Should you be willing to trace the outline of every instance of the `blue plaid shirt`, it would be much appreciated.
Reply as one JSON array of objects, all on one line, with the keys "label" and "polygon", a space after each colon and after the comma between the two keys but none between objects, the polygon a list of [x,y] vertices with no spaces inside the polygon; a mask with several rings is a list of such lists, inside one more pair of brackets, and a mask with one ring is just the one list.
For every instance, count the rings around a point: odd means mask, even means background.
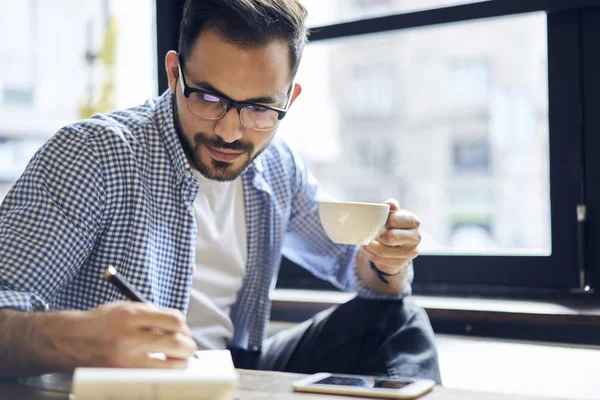
[{"label": "blue plaid shirt", "polygon": [[[104,303],[123,299],[122,295],[102,277],[107,266],[113,265],[149,299],[159,306],[187,310],[195,257],[196,227],[193,204],[199,185],[185,156],[174,127],[171,94],[167,93],[138,107],[88,119],[63,128],[37,152],[0,207],[0,308],[8,307],[26,311],[70,309],[86,310]],[[275,139],[242,175],[247,225],[247,274],[230,314],[235,328],[231,346],[256,350],[262,346],[271,306],[269,293],[274,286],[282,253],[318,277],[330,281],[341,289],[357,291],[362,297],[375,298],[385,297],[367,289],[354,271],[357,247],[333,244],[326,236],[320,225],[316,203],[317,184],[283,141]],[[410,294],[408,286],[397,298]]]}]

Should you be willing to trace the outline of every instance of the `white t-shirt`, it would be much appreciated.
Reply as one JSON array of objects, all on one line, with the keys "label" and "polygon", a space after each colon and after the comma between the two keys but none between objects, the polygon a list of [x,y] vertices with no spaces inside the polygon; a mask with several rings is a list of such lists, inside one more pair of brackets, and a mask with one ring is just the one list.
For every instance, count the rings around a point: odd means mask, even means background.
[{"label": "white t-shirt", "polygon": [[187,315],[187,321],[201,349],[224,349],[233,335],[233,326],[230,316],[231,307],[236,300],[238,292],[241,288],[246,271],[247,254],[245,213],[242,182],[241,178],[226,182],[220,182],[207,179],[194,169],[194,175],[200,184],[194,203],[195,216],[198,229],[196,248],[196,263]]}]

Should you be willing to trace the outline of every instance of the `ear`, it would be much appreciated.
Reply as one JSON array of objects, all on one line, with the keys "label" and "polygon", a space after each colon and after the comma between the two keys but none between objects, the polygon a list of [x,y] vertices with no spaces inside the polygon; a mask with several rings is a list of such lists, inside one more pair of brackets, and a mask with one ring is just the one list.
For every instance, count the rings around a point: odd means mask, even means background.
[{"label": "ear", "polygon": [[179,56],[174,50],[170,50],[167,54],[165,60],[165,64],[168,81],[169,88],[172,93],[175,93],[178,80],[179,76]]},{"label": "ear", "polygon": [[291,97],[290,102],[288,107],[292,107],[291,106],[295,100],[300,94],[302,90],[302,88],[300,84],[296,83],[294,85],[293,92]]}]

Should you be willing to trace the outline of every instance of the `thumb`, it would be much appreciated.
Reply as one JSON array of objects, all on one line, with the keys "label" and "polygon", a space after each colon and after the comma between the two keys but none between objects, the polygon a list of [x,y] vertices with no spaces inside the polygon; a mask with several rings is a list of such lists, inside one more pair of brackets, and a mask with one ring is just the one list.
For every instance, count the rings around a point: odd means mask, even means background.
[{"label": "thumb", "polygon": [[391,205],[390,206],[390,212],[400,210],[400,206],[397,200],[392,198],[389,199],[388,199],[383,203]]}]

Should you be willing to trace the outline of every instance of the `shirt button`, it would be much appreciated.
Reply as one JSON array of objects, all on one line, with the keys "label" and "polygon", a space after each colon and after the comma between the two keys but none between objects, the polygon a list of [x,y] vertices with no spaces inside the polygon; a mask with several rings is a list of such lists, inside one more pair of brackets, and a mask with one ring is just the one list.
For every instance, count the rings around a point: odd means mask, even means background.
[{"label": "shirt button", "polygon": [[252,349],[253,351],[257,352],[259,349],[259,347],[257,346],[253,346]]},{"label": "shirt button", "polygon": [[185,176],[188,178],[190,178],[192,175],[191,171],[187,170],[185,172]]}]

